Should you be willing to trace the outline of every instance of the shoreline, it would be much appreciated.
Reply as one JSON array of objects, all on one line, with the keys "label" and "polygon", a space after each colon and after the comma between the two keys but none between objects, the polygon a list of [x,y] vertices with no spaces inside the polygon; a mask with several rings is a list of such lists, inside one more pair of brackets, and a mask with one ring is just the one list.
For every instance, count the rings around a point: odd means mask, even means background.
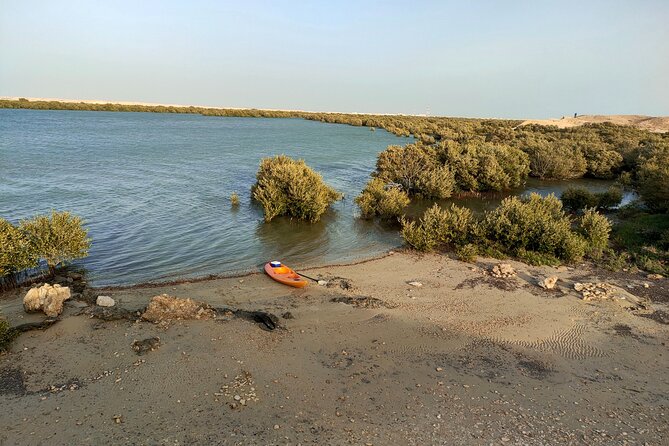
[{"label": "shoreline", "polygon": [[[162,281],[152,281],[128,285],[106,286],[91,286],[90,289],[98,291],[121,291],[137,289],[159,288],[187,284],[191,284],[210,281],[241,278],[265,274],[261,266],[259,270],[216,274],[212,274],[199,277]],[[308,271],[318,269],[359,265],[384,258],[395,253],[404,251],[403,247],[399,246],[387,250],[383,253],[347,262],[309,265],[298,269],[302,271]]]},{"label": "shoreline", "polygon": [[[308,270],[329,280],[329,286],[286,287],[260,274],[168,286],[109,291],[124,319],[108,319],[85,301],[67,301],[60,321],[45,330],[25,333],[15,340],[9,353],[0,355],[0,402],[9,414],[0,420],[0,443],[114,444],[374,444],[661,444],[668,434],[669,382],[666,378],[666,346],[669,341],[669,287],[667,278],[649,283],[641,275],[612,276],[590,264],[571,267],[535,267],[509,260],[516,274],[499,278],[489,272],[498,261],[481,257],[474,265],[439,255],[398,252],[348,265],[315,267]],[[135,316],[154,296],[165,293],[178,298],[190,298],[214,307],[276,315],[277,328],[267,332],[258,322],[221,313],[213,319],[177,319],[155,324]],[[21,292],[0,301],[0,306],[12,322],[36,322],[44,316],[24,313]],[[575,282],[598,283],[611,282],[611,297],[586,301],[574,289]],[[537,287],[537,279],[551,275],[560,277],[554,290]],[[643,293],[667,299],[663,302],[650,301]],[[150,345],[148,350],[135,349],[136,345]]]}]

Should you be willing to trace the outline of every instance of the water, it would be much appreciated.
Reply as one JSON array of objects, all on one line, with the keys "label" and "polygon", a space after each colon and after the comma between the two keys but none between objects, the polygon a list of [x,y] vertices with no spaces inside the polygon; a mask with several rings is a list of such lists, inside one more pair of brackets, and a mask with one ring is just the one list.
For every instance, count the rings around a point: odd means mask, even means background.
[{"label": "water", "polygon": [[[411,138],[399,138],[382,130],[293,119],[227,118],[169,114],[15,110],[0,110],[0,216],[12,222],[54,209],[69,210],[85,219],[93,243],[89,257],[79,262],[89,271],[89,281],[97,286],[130,284],[256,270],[267,260],[278,259],[296,267],[339,262],[375,255],[401,243],[397,229],[358,219],[354,200],[375,167],[376,155],[390,144],[406,144]],[[264,224],[261,208],[249,198],[260,158],[283,153],[304,160],[323,175],[326,182],[345,194],[347,199],[338,203],[315,225],[281,217]],[[529,180],[525,188],[473,198],[444,200],[465,205],[479,212],[496,206],[505,196],[531,191],[560,194],[565,187],[576,184],[597,191],[606,189],[612,182],[589,180],[551,182]],[[240,195],[241,205],[232,209],[229,198],[234,191]],[[415,202],[409,212],[414,215],[431,203]]]},{"label": "water", "polygon": [[[354,218],[357,210],[353,202],[375,165],[376,155],[390,144],[403,144],[410,140],[379,130],[293,119],[226,118],[167,114],[17,110],[0,110],[0,216],[12,222],[54,209],[69,210],[85,219],[93,243],[89,257],[81,261],[94,285],[119,285],[252,270],[275,257],[295,266],[337,262],[373,255],[400,243],[397,232],[384,230],[375,224]],[[282,153],[303,159],[322,174],[325,181],[347,196],[316,224],[281,218],[264,224],[262,209],[250,201],[250,191],[261,158]],[[241,202],[237,210],[231,208],[229,195],[238,192]]]},{"label": "water", "polygon": [[[483,193],[478,196],[454,197],[437,201],[443,207],[449,207],[452,203],[470,208],[474,213],[479,215],[498,206],[504,198],[514,195],[524,196],[534,193],[544,196],[552,194],[558,197],[569,187],[580,187],[585,188],[592,192],[604,192],[617,183],[612,180],[606,180],[586,178],[567,180],[540,180],[536,178],[528,178],[523,186],[505,191]],[[408,210],[407,214],[414,217],[420,216],[425,209],[432,205],[435,201],[421,200],[414,200]],[[625,205],[638,197],[633,191],[624,190],[621,205]]]}]

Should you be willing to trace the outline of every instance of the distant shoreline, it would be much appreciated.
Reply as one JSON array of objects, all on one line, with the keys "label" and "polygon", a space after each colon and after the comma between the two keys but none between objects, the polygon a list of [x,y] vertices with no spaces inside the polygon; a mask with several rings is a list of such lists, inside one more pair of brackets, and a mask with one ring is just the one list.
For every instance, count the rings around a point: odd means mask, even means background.
[{"label": "distant shoreline", "polygon": [[476,121],[514,121],[518,126],[533,125],[552,126],[562,129],[577,127],[586,124],[596,124],[607,123],[623,126],[629,126],[656,133],[669,132],[669,116],[656,117],[641,115],[578,115],[574,117],[567,117],[544,119],[522,119],[438,116],[384,113],[317,111],[282,109],[225,107],[150,103],[124,101],[86,100],[77,100],[57,98],[37,98],[0,96],[0,109],[27,109],[128,112],[173,113],[199,114],[207,116],[250,117],[285,118],[299,118],[317,120],[319,116],[339,116],[367,118],[381,117],[392,117],[414,119],[458,119]]}]

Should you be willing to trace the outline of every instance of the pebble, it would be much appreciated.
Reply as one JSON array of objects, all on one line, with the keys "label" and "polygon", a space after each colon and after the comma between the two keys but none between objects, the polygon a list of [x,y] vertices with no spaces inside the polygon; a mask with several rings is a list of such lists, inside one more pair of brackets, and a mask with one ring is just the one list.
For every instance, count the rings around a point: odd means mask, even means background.
[{"label": "pebble", "polygon": [[276,430],[280,429],[280,426],[277,424],[276,424],[272,427]]},{"label": "pebble", "polygon": [[114,299],[109,296],[107,296],[101,295],[97,297],[96,302],[97,305],[103,307],[112,307],[116,304],[115,303]]},{"label": "pebble", "polygon": [[412,282],[408,282],[408,285],[415,287],[421,287],[424,285],[420,282],[416,281],[410,281]]}]

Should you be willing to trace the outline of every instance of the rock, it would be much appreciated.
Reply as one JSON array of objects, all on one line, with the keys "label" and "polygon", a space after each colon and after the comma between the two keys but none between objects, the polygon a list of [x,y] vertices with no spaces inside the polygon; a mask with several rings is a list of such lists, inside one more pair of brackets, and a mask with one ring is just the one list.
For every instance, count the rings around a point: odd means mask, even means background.
[{"label": "rock", "polygon": [[328,281],[324,280],[318,280],[318,285],[322,286],[326,286],[328,285]]},{"label": "rock", "polygon": [[493,267],[491,272],[494,277],[501,278],[507,278],[512,277],[516,275],[516,271],[510,264],[506,263],[499,263]]},{"label": "rock", "polygon": [[292,313],[288,311],[288,312],[283,313],[282,316],[285,319],[294,319],[294,317]]},{"label": "rock", "polygon": [[76,281],[79,281],[83,279],[83,275],[79,273],[74,272],[70,272],[66,275],[70,278],[71,278]]},{"label": "rock", "polygon": [[136,340],[132,342],[132,348],[138,355],[142,355],[148,352],[156,350],[160,345],[160,337],[151,337],[140,341]]},{"label": "rock", "polygon": [[648,274],[647,277],[648,279],[655,280],[660,280],[664,278],[664,276],[660,274]]},{"label": "rock", "polygon": [[408,285],[415,287],[421,287],[424,285],[420,282],[416,281],[410,281],[412,282],[408,282]]},{"label": "rock", "polygon": [[115,304],[115,300],[109,296],[99,295],[101,296],[98,296],[96,301],[96,305],[104,307],[113,307]]},{"label": "rock", "polygon": [[539,281],[539,286],[545,289],[553,289],[558,281],[558,277],[556,276],[551,276]]},{"label": "rock", "polygon": [[189,298],[184,299],[170,296],[164,294],[153,297],[141,317],[145,320],[156,323],[174,320],[182,320],[195,319],[199,320],[206,319],[213,319],[216,313],[213,309],[203,302],[198,302]]},{"label": "rock", "polygon": [[70,289],[67,287],[63,287],[57,284],[52,285],[44,284],[43,286],[31,288],[26,294],[24,298],[24,309],[27,311],[43,311],[48,317],[57,317],[63,310],[63,302],[71,297]]}]

